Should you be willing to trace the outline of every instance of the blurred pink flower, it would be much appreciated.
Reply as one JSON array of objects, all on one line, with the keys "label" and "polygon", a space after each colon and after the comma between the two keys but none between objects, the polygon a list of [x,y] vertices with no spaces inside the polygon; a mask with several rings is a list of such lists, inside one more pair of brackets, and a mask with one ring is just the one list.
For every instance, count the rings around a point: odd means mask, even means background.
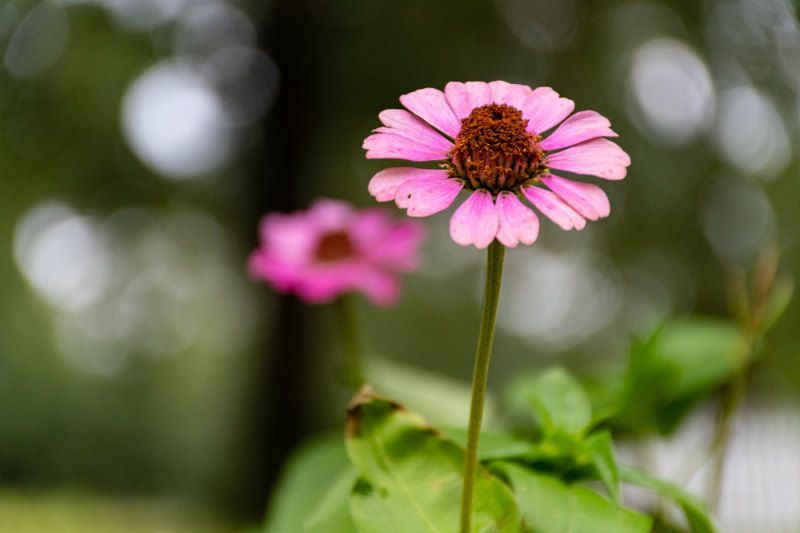
[{"label": "blurred pink flower", "polygon": [[418,249],[424,237],[422,225],[409,221],[395,221],[379,208],[358,210],[344,201],[318,198],[307,210],[290,213],[269,213],[262,218],[259,229],[261,245],[249,256],[248,267],[251,274],[272,284],[277,291],[294,293],[307,303],[329,302],[345,292],[362,291],[374,304],[386,306],[394,303],[399,297],[400,289],[397,273],[415,269],[419,262]]},{"label": "blurred pink flower", "polygon": [[[484,248],[496,238],[505,246],[514,247],[520,242],[531,245],[538,237],[539,223],[537,215],[520,201],[522,196],[563,229],[582,229],[587,219],[594,220],[609,215],[610,207],[606,194],[595,185],[567,179],[551,174],[552,169],[616,180],[624,178],[631,159],[617,144],[603,137],[617,137],[606,118],[593,111],[583,111],[573,114],[574,102],[560,96],[550,87],[532,88],[502,81],[484,82],[449,82],[443,91],[427,87],[402,96],[399,101],[408,109],[389,109],[378,114],[382,124],[363,143],[368,158],[403,159],[416,162],[436,161],[441,168],[393,167],[378,172],[369,183],[369,192],[379,201],[393,200],[411,216],[422,218],[448,208],[463,188],[471,192],[469,198],[455,211],[450,222],[450,235],[456,243]],[[545,139],[541,135],[558,125]]]}]

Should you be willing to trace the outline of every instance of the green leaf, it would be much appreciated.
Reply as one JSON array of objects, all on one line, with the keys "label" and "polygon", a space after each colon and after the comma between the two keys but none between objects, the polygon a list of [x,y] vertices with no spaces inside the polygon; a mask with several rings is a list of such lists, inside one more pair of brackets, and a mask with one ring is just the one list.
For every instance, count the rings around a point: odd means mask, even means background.
[{"label": "green leaf", "polygon": [[308,442],[296,451],[287,463],[281,479],[273,495],[269,509],[267,523],[263,533],[356,533],[357,529],[349,514],[349,492],[357,476],[355,469],[347,458],[341,433],[332,436],[318,437]]},{"label": "green leaf", "polygon": [[730,378],[742,365],[740,354],[743,340],[739,331],[731,322],[705,318],[691,318],[665,322],[647,341],[635,344],[632,350],[630,364],[621,398],[619,415],[613,420],[615,425],[632,434],[642,434],[655,429],[663,434],[670,434],[689,411]]},{"label": "green leaf", "polygon": [[508,478],[518,499],[523,518],[527,526],[537,533],[648,533],[652,526],[652,521],[649,517],[619,506],[586,487],[578,485],[568,485],[557,478],[537,472],[509,462],[492,462],[492,470],[500,472]]},{"label": "green leaf", "polygon": [[598,432],[595,432],[585,439],[583,444],[588,451],[591,457],[600,479],[603,483],[612,499],[615,503],[619,504],[621,500],[619,486],[619,473],[610,432],[606,430]]},{"label": "green leaf", "polygon": [[674,484],[657,478],[642,470],[628,466],[620,465],[620,477],[624,482],[645,488],[656,492],[675,501],[682,509],[690,525],[691,533],[716,533],[709,511],[703,502],[695,496]]},{"label": "green leaf", "polygon": [[[470,386],[449,376],[439,374],[401,363],[373,354],[364,361],[366,378],[383,396],[390,397],[412,410],[421,414],[428,420],[440,426],[467,427],[471,398],[471,390]],[[484,408],[483,428],[491,427],[497,410],[491,396],[487,395]]]},{"label": "green leaf", "polygon": [[[458,530],[464,454],[460,447],[443,437],[420,417],[391,401],[376,398],[371,392],[362,390],[348,413],[346,446],[348,453],[362,475],[353,490],[350,503],[352,515],[360,533],[452,533]],[[473,518],[473,533],[519,533],[521,520],[514,496],[504,483],[481,468],[476,479]]]},{"label": "green leaf", "polygon": [[[520,458],[531,460],[547,457],[538,445],[527,439],[521,438],[507,433],[482,431],[479,442],[478,456],[481,461],[490,460]],[[465,448],[467,440],[467,430],[459,428],[445,428],[441,431],[445,437]]]},{"label": "green leaf", "polygon": [[520,379],[512,385],[510,393],[512,404],[520,405],[521,400],[534,407],[539,419],[546,437],[551,436],[560,431],[572,436],[581,436],[592,421],[592,413],[590,401],[580,383],[563,368],[555,367],[534,376],[526,376]]}]

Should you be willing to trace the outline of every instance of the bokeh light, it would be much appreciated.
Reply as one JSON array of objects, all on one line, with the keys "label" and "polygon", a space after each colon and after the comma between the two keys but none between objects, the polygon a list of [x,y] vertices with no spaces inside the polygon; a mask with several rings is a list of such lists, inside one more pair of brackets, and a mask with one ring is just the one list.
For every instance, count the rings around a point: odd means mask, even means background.
[{"label": "bokeh light", "polygon": [[633,114],[644,133],[652,135],[665,144],[679,146],[689,144],[705,131],[714,114],[715,104],[714,92],[710,75],[702,59],[685,43],[672,39],[660,38],[644,43],[635,53],[632,60],[630,78],[630,93],[637,110]]},{"label": "bokeh light", "polygon": [[187,66],[174,61],[168,61],[149,68],[130,88],[123,103],[122,116],[123,131],[133,151],[155,171],[169,178],[182,179],[210,173],[216,170],[226,161],[231,149],[231,133],[225,117],[223,105],[218,96],[200,75]]},{"label": "bokeh light", "polygon": [[[20,78],[32,77],[44,73],[58,61],[66,46],[69,34],[69,24],[64,9],[55,3],[46,1],[40,3],[30,10],[17,25],[9,41],[5,52],[4,65],[13,76]],[[0,6],[3,15],[12,16],[14,4],[6,4],[5,10]]]},{"label": "bokeh light", "polygon": [[790,161],[791,155],[787,132],[782,120],[769,98],[761,92],[751,87],[742,86],[725,90],[720,95],[719,113],[713,136],[716,144],[722,155],[734,168],[763,180],[769,180],[784,170]]}]

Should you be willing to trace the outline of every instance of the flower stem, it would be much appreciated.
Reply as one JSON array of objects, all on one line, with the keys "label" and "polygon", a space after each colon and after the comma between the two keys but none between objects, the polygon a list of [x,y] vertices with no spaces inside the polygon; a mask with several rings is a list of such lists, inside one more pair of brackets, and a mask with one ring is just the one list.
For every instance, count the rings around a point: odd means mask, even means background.
[{"label": "flower stem", "polygon": [[734,375],[731,380],[721,393],[712,447],[716,452],[713,460],[709,490],[708,504],[712,511],[716,513],[719,507],[722,493],[723,475],[732,436],[735,416],[744,399],[747,387],[748,377],[748,370],[746,365]]},{"label": "flower stem", "polygon": [[464,468],[461,508],[460,533],[471,533],[472,506],[478,459],[478,443],[480,435],[488,373],[499,299],[505,247],[496,239],[488,246],[486,279],[482,315],[473,379],[472,394]]},{"label": "flower stem", "polygon": [[743,342],[740,350],[736,353],[738,369],[721,392],[711,451],[715,453],[708,493],[708,503],[714,513],[719,508],[724,482],[724,470],[732,438],[736,414],[746,395],[749,377],[749,371],[757,344],[764,333],[764,320],[776,278],[780,255],[777,245],[769,245],[761,251],[753,275],[752,285],[748,293],[744,272],[732,277],[733,282],[729,288],[731,301],[744,303],[744,311],[739,318]]},{"label": "flower stem", "polygon": [[343,354],[342,382],[348,387],[356,391],[363,383],[363,365],[365,350],[365,344],[359,324],[355,298],[348,293],[335,300],[335,312]]}]

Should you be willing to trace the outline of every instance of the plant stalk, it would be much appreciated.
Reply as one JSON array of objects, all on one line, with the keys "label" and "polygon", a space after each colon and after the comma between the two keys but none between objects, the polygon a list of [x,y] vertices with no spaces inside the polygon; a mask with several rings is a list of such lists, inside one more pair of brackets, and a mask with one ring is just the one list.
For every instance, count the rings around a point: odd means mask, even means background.
[{"label": "plant stalk", "polygon": [[713,441],[711,449],[715,453],[708,494],[708,503],[712,511],[717,512],[721,500],[725,465],[728,456],[736,414],[746,395],[750,368],[757,343],[764,333],[764,319],[777,274],[780,255],[778,247],[771,245],[762,250],[755,268],[751,289],[748,294],[744,274],[735,278],[731,291],[731,302],[745,302],[743,316],[740,317],[743,345],[737,354],[739,369],[733,376],[721,393]]},{"label": "plant stalk", "polygon": [[365,342],[359,326],[358,314],[354,295],[346,294],[335,300],[334,307],[343,355],[341,378],[345,385],[353,390],[358,390],[364,382],[363,367],[365,352]]},{"label": "plant stalk", "polygon": [[465,458],[461,506],[460,533],[471,533],[472,506],[478,459],[478,445],[482,420],[489,365],[494,334],[499,299],[505,248],[499,241],[495,240],[488,246],[486,278],[482,315],[473,378],[472,393]]}]

